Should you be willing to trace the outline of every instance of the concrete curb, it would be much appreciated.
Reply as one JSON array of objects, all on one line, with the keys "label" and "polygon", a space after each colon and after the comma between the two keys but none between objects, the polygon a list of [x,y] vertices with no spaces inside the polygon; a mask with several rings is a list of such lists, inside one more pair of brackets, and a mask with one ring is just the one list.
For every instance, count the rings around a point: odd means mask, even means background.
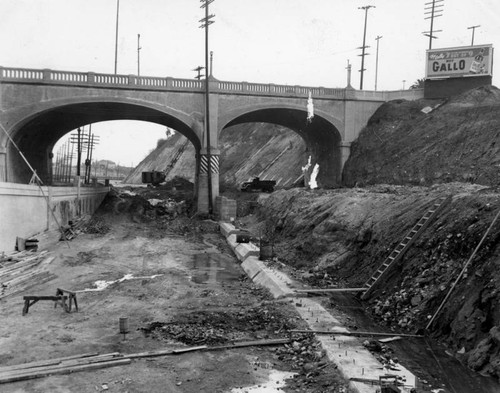
[{"label": "concrete curb", "polygon": [[264,263],[254,256],[249,256],[244,261],[241,266],[254,283],[265,287],[270,291],[274,298],[281,298],[294,295],[293,289],[289,288],[286,281],[270,273],[269,270]]},{"label": "concrete curb", "polygon": [[[308,325],[311,330],[348,331],[344,326],[315,300],[298,296],[289,285],[293,283],[291,279],[280,271],[269,268],[264,262],[259,260],[260,251],[258,247],[250,243],[236,243],[236,235],[237,231],[233,225],[226,223],[220,223],[221,231],[238,258],[242,262],[241,266],[253,282],[267,288],[275,298],[291,297],[295,308],[301,317]],[[400,364],[397,365],[398,370],[385,370],[382,365],[362,344],[362,339],[351,336],[343,336],[317,335],[328,358],[337,365],[345,379],[355,378],[378,379],[380,375],[391,374],[401,376],[406,382],[406,386],[416,387],[416,377],[408,370]],[[377,391],[377,386],[367,384],[360,382],[349,381],[351,388],[357,393],[373,393]],[[402,390],[407,393],[410,390]]]}]

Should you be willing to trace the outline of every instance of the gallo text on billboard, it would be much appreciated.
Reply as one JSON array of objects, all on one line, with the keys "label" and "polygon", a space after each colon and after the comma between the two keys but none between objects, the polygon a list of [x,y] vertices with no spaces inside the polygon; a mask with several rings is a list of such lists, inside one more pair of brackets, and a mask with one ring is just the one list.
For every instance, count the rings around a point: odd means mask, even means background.
[{"label": "gallo text on billboard", "polygon": [[427,51],[427,59],[426,78],[432,78],[462,77],[465,76],[480,76],[491,75],[492,71],[492,66],[493,50],[492,45],[476,45],[478,46],[458,47],[453,48],[433,49]]}]

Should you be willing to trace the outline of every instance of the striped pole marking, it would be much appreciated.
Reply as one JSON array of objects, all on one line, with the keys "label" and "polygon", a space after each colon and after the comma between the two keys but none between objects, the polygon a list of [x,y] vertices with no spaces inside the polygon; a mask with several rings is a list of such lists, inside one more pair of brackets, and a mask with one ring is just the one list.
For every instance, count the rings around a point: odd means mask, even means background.
[{"label": "striped pole marking", "polygon": [[[203,174],[208,174],[208,157],[205,153],[201,155],[200,168],[200,173]],[[211,169],[212,173],[219,173],[219,156],[217,155],[211,155]]]}]

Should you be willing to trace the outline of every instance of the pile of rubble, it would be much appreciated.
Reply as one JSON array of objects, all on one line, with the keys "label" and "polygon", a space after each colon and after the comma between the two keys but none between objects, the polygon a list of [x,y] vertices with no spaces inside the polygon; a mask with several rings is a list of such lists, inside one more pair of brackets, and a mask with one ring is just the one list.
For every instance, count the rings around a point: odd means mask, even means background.
[{"label": "pile of rubble", "polygon": [[146,335],[160,340],[177,341],[187,345],[220,344],[235,340],[254,338],[259,339],[263,337],[270,338],[278,338],[284,335],[288,330],[296,327],[293,319],[287,317],[280,308],[272,304],[240,310],[235,310],[220,312],[199,311],[181,316],[176,320],[171,322],[152,322],[141,328]]}]

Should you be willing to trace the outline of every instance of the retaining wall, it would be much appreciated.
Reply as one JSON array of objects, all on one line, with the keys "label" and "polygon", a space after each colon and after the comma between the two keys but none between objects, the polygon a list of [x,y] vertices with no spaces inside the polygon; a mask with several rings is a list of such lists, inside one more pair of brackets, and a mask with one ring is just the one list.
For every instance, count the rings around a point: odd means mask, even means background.
[{"label": "retaining wall", "polygon": [[58,225],[66,225],[72,220],[80,216],[93,213],[99,206],[109,191],[109,187],[82,187],[78,185],[74,187],[59,187],[28,185],[4,182],[0,182],[0,251],[9,252],[15,250],[16,237],[28,238],[42,232],[58,228]]}]

